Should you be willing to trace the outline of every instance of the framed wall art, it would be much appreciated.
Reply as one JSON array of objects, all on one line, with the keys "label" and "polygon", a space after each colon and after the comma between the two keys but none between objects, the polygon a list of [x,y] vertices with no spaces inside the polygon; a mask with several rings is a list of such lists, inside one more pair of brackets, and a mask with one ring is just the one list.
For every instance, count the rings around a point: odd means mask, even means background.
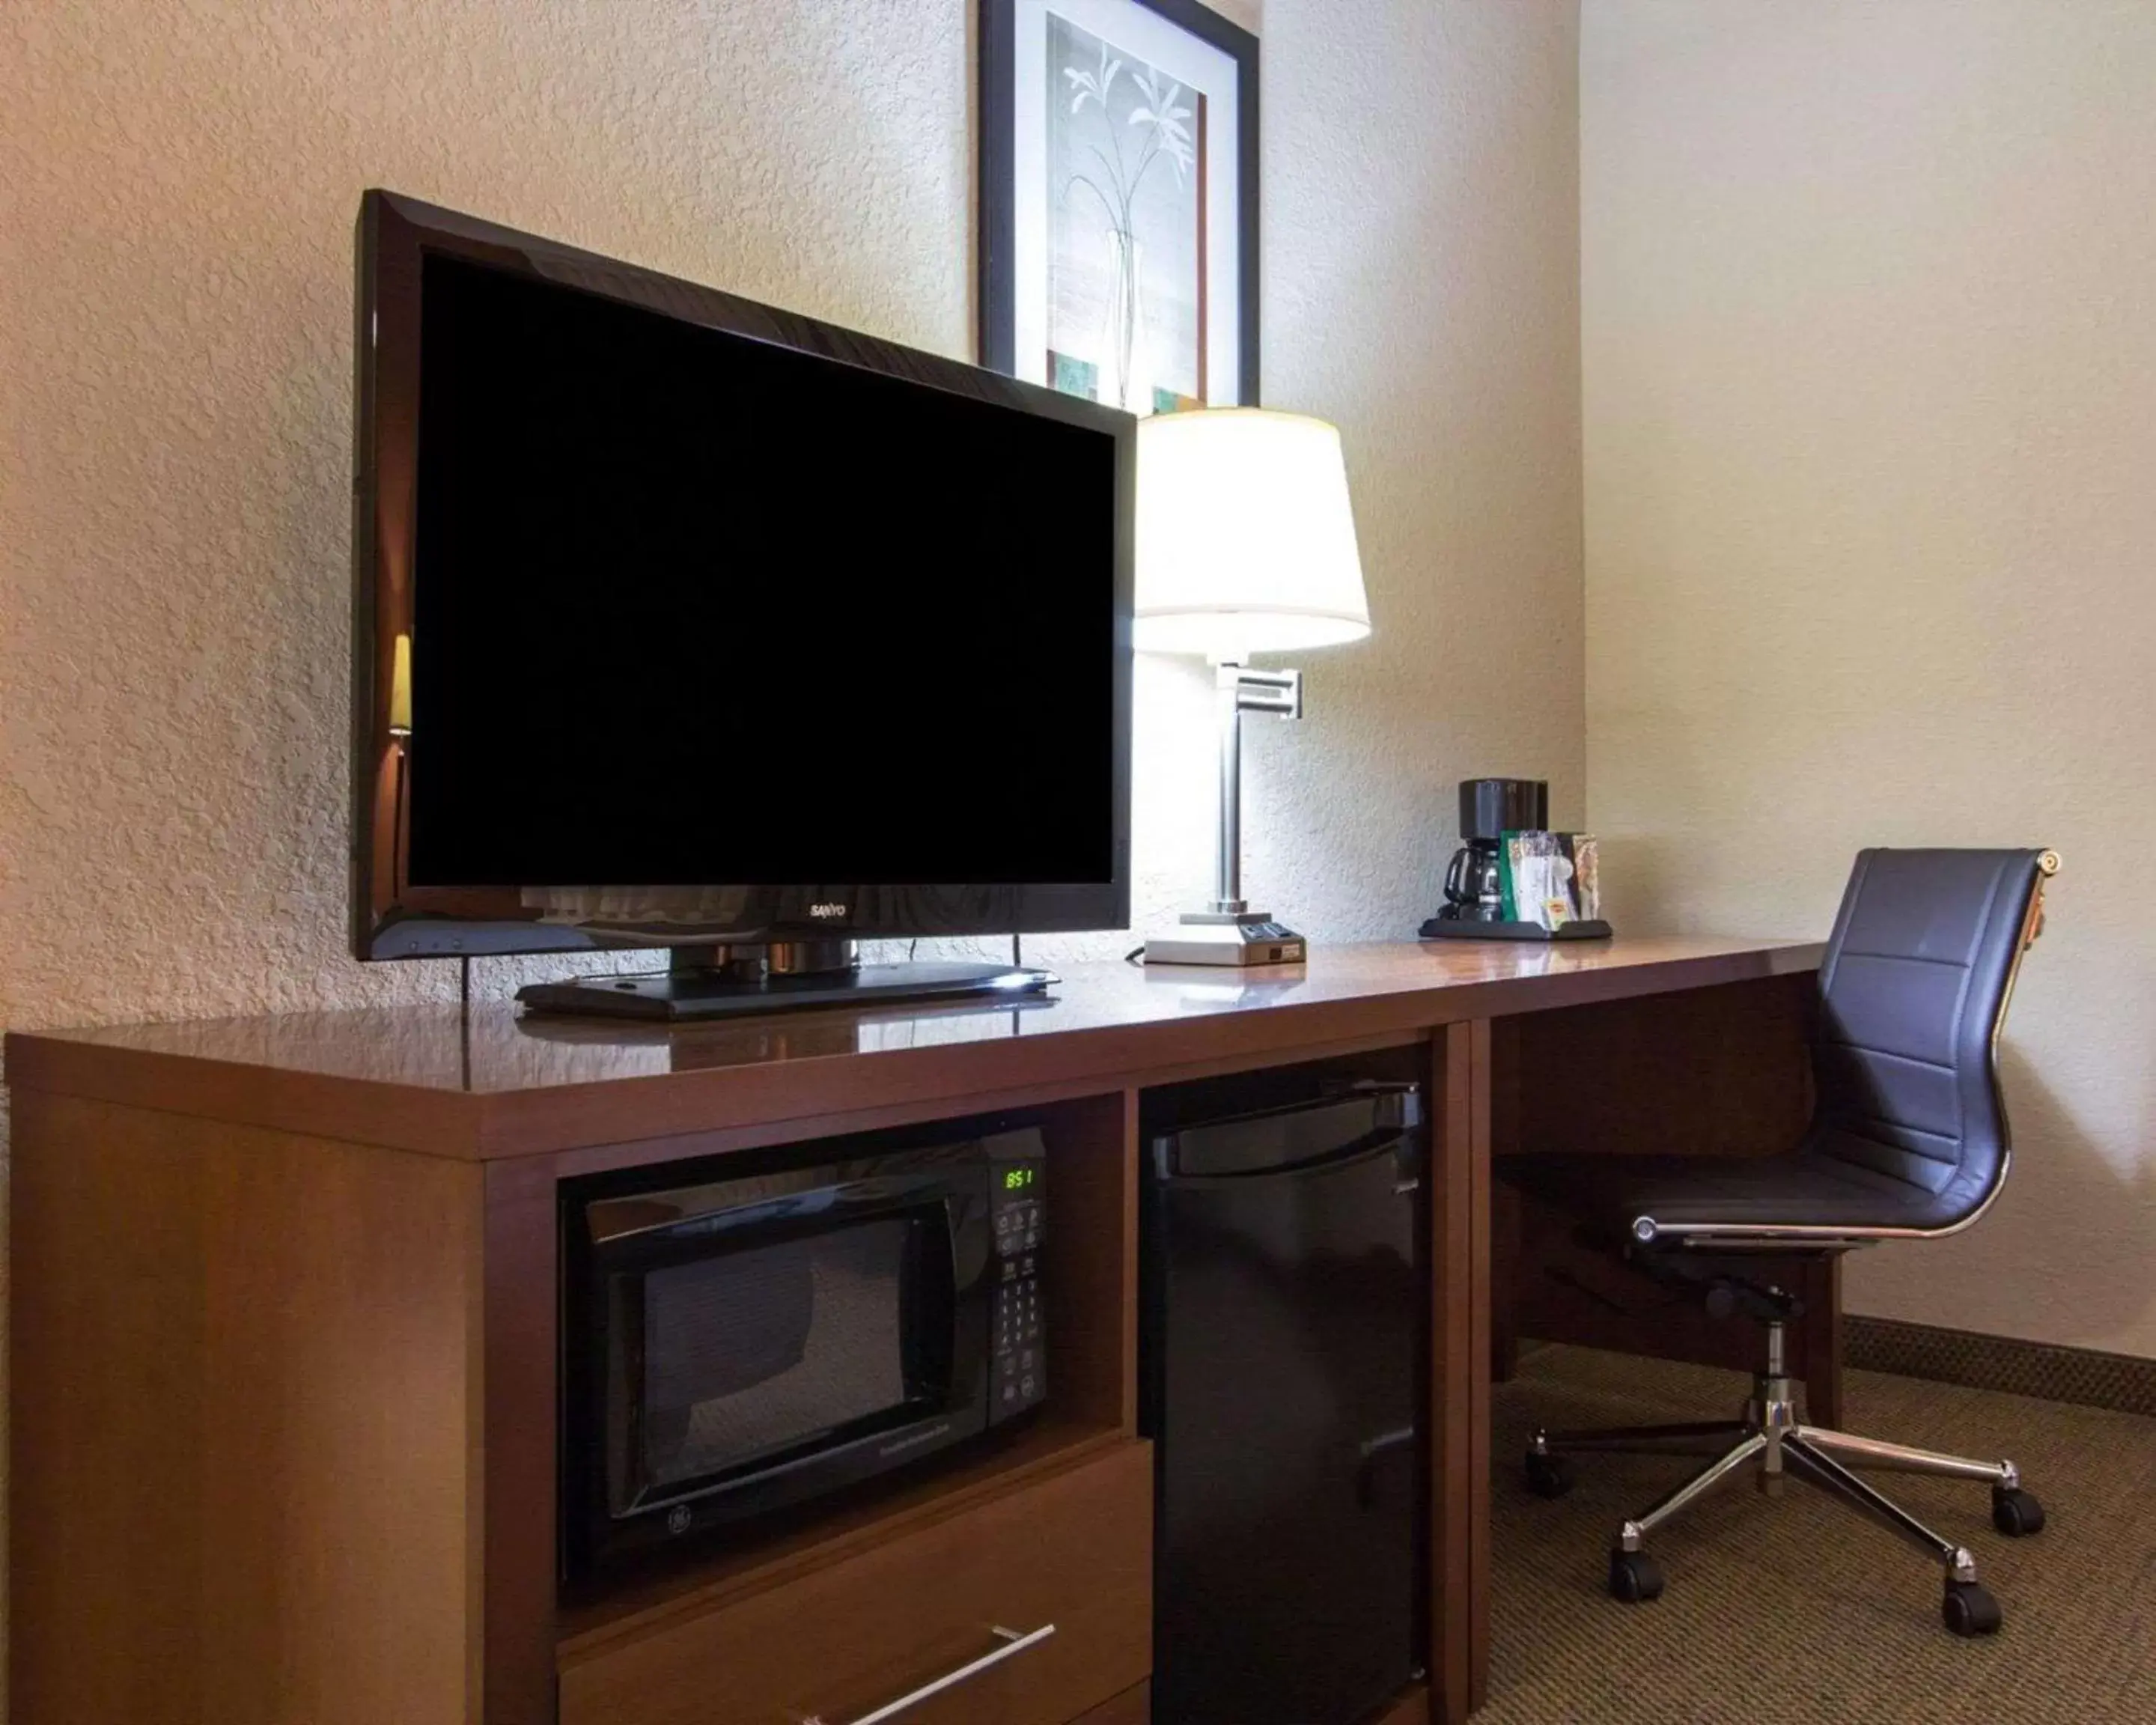
[{"label": "framed wall art", "polygon": [[981,0],[979,357],[990,367],[1141,414],[1196,407],[1258,404],[1258,39],[1194,0]]}]

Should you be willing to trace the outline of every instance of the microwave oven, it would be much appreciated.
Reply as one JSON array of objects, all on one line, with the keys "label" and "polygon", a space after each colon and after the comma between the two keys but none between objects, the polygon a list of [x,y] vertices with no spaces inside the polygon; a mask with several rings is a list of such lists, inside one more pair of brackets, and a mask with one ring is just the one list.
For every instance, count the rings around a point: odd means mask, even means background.
[{"label": "microwave oven", "polygon": [[563,1577],[575,1583],[917,1461],[1040,1406],[1047,1393],[1040,1265],[1046,1199],[1045,1149],[1039,1131],[945,1129],[932,1142],[875,1137],[825,1141],[772,1156],[744,1156],[563,1187],[561,1518]]}]

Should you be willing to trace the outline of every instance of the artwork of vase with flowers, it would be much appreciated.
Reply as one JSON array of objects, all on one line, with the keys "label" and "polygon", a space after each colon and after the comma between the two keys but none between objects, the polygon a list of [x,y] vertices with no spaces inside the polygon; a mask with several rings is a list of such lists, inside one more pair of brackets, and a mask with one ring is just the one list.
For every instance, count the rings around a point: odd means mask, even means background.
[{"label": "artwork of vase with flowers", "polygon": [[1142,414],[1197,404],[1205,399],[1206,317],[1204,218],[1206,135],[1204,99],[1158,70],[1059,16],[1049,24],[1049,379],[1056,388]]}]

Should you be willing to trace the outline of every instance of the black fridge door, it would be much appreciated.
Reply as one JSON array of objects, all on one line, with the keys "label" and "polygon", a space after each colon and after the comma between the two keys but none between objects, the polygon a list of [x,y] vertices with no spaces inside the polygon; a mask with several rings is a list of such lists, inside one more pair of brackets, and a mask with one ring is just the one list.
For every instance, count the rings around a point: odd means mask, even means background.
[{"label": "black fridge door", "polygon": [[1397,1693],[1421,1668],[1419,1548],[1426,1466],[1420,1426],[1427,1302],[1419,1187],[1424,1160],[1419,1095],[1408,1086],[1389,1086],[1197,1127],[1152,1142],[1147,1185],[1144,1421],[1159,1453],[1153,1719],[1178,1725],[1352,1725]]}]

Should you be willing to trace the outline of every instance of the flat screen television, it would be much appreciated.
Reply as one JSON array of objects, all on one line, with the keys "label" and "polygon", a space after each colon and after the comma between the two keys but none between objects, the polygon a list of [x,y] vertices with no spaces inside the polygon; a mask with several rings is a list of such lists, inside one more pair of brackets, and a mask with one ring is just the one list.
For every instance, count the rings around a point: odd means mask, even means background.
[{"label": "flat screen television", "polygon": [[[376,190],[363,197],[357,241],[353,862],[354,947],[365,960],[663,946],[682,952],[676,977],[766,955],[762,972],[844,971],[854,940],[1116,928],[1127,925],[1134,420],[1101,405]],[[681,990],[608,983],[617,1010],[665,1016]]]}]

